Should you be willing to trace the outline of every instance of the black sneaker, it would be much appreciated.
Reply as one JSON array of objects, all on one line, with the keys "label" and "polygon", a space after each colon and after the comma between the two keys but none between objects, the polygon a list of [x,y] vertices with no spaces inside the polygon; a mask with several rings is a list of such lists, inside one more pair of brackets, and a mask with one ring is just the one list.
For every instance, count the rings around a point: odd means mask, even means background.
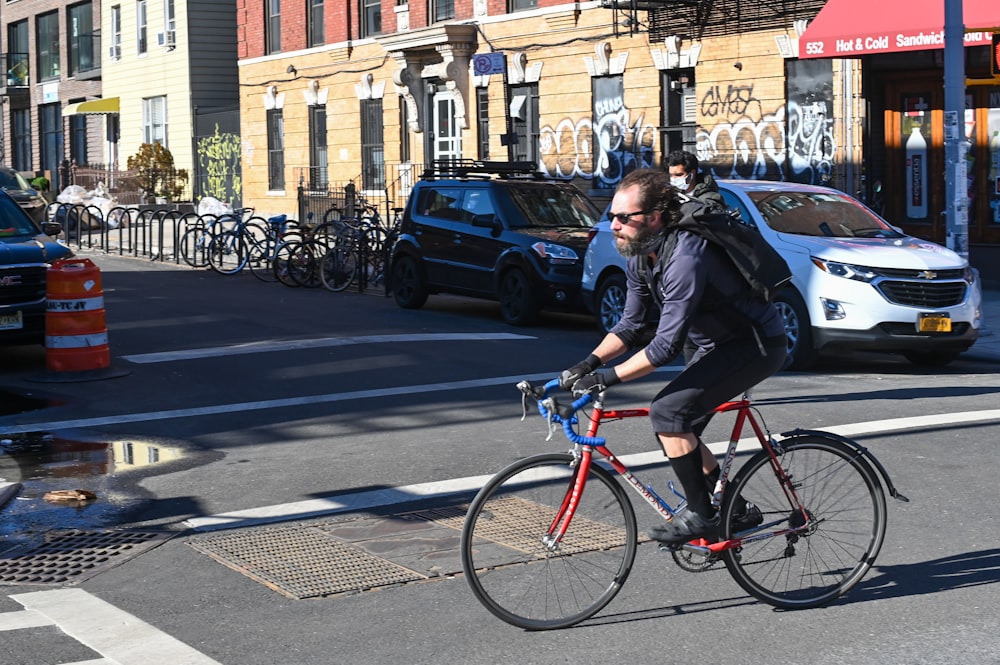
[{"label": "black sneaker", "polygon": [[747,501],[741,501],[734,511],[732,524],[734,533],[738,533],[758,526],[763,523],[763,516],[759,508],[751,502]]},{"label": "black sneaker", "polygon": [[714,540],[718,539],[720,520],[717,513],[711,518],[705,518],[690,510],[683,510],[675,515],[671,522],[653,527],[648,531],[648,535],[653,539],[666,544],[679,545],[698,538],[704,538]]}]

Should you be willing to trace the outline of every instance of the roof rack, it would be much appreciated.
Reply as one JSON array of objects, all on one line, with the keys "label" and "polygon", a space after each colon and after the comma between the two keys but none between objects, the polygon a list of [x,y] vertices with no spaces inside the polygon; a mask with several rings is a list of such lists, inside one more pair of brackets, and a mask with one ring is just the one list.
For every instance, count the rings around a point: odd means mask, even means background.
[{"label": "roof rack", "polygon": [[518,178],[547,179],[546,175],[539,171],[536,163],[528,161],[498,161],[476,160],[468,158],[434,160],[424,171],[421,178],[426,179],[449,177],[465,178],[471,176],[487,179],[494,175],[504,179]]}]

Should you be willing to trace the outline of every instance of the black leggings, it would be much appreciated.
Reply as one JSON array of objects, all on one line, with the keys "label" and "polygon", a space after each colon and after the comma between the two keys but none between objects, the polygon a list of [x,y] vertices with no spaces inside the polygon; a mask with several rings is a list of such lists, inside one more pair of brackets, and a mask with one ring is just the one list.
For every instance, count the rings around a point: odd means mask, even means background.
[{"label": "black leggings", "polygon": [[737,396],[776,373],[784,364],[787,346],[784,335],[763,340],[764,354],[755,338],[734,340],[718,346],[687,367],[655,396],[650,407],[650,419],[656,433],[693,433],[699,436],[711,418],[715,407]]}]

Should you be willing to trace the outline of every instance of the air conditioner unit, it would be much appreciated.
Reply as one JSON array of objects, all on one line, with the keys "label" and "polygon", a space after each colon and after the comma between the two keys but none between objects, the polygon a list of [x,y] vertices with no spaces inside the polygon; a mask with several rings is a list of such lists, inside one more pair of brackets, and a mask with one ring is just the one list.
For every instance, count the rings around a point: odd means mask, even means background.
[{"label": "air conditioner unit", "polygon": [[176,48],[176,31],[167,31],[165,32],[161,32],[157,34],[157,43],[159,47]]},{"label": "air conditioner unit", "polygon": [[121,60],[121,46],[119,45],[109,47],[109,56],[111,60]]}]

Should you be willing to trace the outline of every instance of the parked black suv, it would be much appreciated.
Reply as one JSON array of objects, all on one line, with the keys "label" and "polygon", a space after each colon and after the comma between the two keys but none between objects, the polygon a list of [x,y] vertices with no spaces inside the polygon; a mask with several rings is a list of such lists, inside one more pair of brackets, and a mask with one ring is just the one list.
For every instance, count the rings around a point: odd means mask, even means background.
[{"label": "parked black suv", "polygon": [[503,320],[513,325],[533,324],[542,309],[571,311],[580,309],[579,291],[589,231],[602,212],[573,184],[545,178],[531,162],[502,162],[460,161],[429,168],[414,186],[402,217],[399,238],[392,252],[391,290],[399,307],[420,308],[431,293],[452,293],[500,301]]}]

